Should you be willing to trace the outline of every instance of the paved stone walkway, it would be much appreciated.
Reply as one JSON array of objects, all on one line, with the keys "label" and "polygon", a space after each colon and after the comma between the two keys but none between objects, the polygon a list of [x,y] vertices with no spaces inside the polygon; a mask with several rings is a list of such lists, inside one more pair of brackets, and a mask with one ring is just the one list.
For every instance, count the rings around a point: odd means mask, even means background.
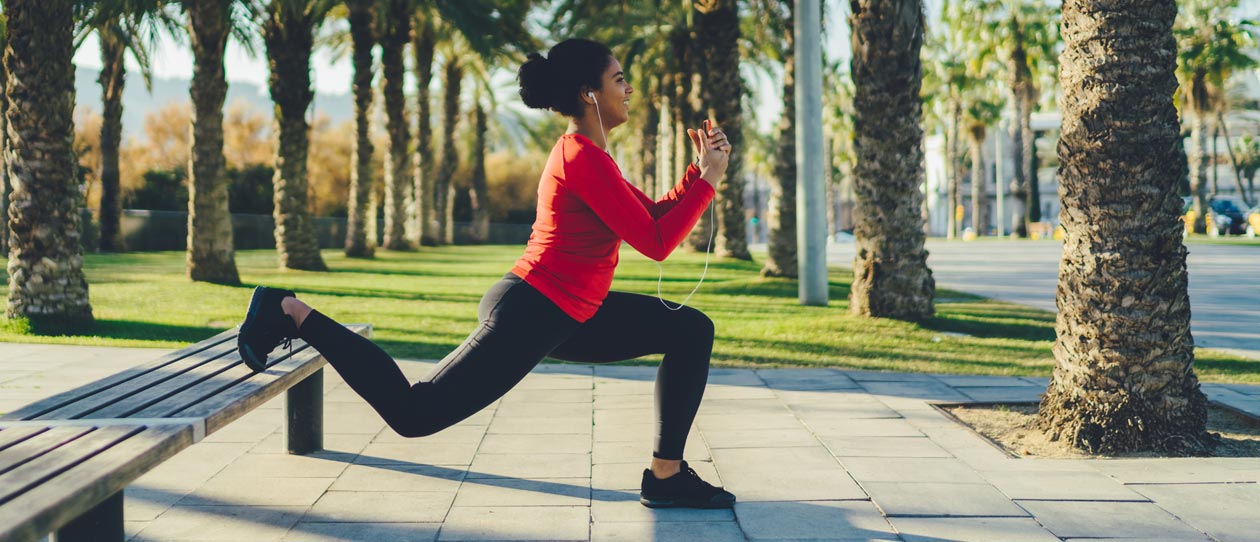
[{"label": "paved stone walkway", "polygon": [[[185,541],[471,541],[475,540],[717,542],[750,540],[1028,542],[1111,539],[1244,542],[1260,540],[1260,459],[1037,460],[1012,458],[936,411],[928,402],[1033,401],[1044,388],[1045,379],[884,373],[812,369],[714,370],[687,449],[687,459],[705,479],[724,485],[740,498],[734,511],[650,510],[637,503],[638,478],[651,457],[653,368],[544,364],[498,403],[439,435],[411,440],[399,438],[334,374],[326,375],[326,451],[304,457],[283,453],[281,403],[271,403],[189,449],[137,481],[127,492],[127,531],[134,540]],[[162,351],[0,344],[0,412],[151,359]],[[1260,386],[1204,385],[1211,398],[1260,416]],[[429,371],[430,363],[404,362],[405,371],[415,379]]]}]

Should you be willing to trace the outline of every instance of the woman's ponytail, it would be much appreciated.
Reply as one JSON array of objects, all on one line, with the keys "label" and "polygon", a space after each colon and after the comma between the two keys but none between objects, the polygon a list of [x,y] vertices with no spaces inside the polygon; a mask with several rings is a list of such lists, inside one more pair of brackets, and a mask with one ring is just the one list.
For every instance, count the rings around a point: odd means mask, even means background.
[{"label": "woman's ponytail", "polygon": [[550,109],[554,107],[555,103],[554,89],[555,85],[555,78],[551,71],[549,61],[537,52],[528,54],[527,60],[518,70],[519,93],[525,105],[531,108],[540,109]]}]

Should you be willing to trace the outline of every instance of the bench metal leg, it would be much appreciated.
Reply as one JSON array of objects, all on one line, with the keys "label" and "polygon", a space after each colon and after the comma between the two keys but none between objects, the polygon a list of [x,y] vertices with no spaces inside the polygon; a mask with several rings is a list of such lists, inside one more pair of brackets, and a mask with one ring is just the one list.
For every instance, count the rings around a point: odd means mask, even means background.
[{"label": "bench metal leg", "polygon": [[123,542],[125,538],[124,523],[124,492],[120,490],[95,507],[65,525],[51,537],[51,542]]},{"label": "bench metal leg", "polygon": [[321,368],[288,390],[286,398],[286,418],[285,429],[288,451],[293,454],[306,454],[323,449],[323,369]]}]

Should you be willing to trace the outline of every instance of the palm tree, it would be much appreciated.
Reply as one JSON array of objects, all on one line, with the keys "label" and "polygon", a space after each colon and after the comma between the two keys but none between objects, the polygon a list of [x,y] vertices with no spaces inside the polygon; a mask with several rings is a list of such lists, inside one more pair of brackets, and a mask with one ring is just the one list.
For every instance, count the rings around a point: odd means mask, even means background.
[{"label": "palm tree", "polygon": [[383,247],[389,250],[404,250],[412,248],[406,237],[406,194],[412,190],[411,171],[407,160],[410,141],[410,131],[405,111],[403,51],[410,39],[413,6],[410,0],[382,0],[378,20],[379,37],[382,50],[382,64],[386,126],[389,137],[384,180],[385,188],[384,198],[385,220]]},{"label": "palm tree", "polygon": [[761,270],[761,276],[797,277],[798,271],[796,208],[796,137],[794,29],[795,0],[770,0],[762,2],[750,2],[748,18],[759,23],[747,25],[755,32],[761,33],[756,40],[765,50],[763,55],[782,64],[782,95],[783,105],[777,129],[777,143],[773,160],[774,168],[771,178],[771,189],[767,215],[769,231],[767,258]]},{"label": "palm tree", "polygon": [[250,0],[182,0],[182,8],[188,18],[188,30],[194,57],[193,78],[189,89],[193,107],[191,161],[189,174],[188,275],[191,280],[233,285],[241,283],[234,259],[234,249],[231,217],[228,207],[228,189],[223,151],[223,105],[227,90],[223,60],[227,41],[233,33],[243,38],[257,8]]},{"label": "palm tree", "polygon": [[74,328],[90,324],[93,318],[83,266],[79,209],[81,201],[72,146],[74,90],[73,45],[74,3],[31,0],[7,0],[5,10],[7,31],[3,60],[7,72],[8,130],[14,136],[4,155],[6,167],[13,177],[9,229],[10,241],[8,267],[9,284],[6,316],[11,319],[27,319],[35,331]]},{"label": "palm tree", "polygon": [[975,0],[966,4],[967,23],[962,29],[969,34],[969,42],[983,45],[987,53],[995,53],[1004,65],[1007,100],[1013,107],[1014,121],[1011,125],[1011,133],[1014,177],[1011,194],[1018,203],[1012,221],[1013,231],[1022,237],[1027,235],[1028,223],[1040,221],[1040,191],[1035,169],[1035,151],[1031,117],[1043,91],[1043,79],[1053,81],[1061,38],[1058,31],[1058,10],[1040,0]]},{"label": "palm tree", "polygon": [[[1182,146],[1174,104],[1176,43],[1171,29],[1178,9],[1174,0],[1145,0],[1130,3],[1129,10],[1115,10],[1108,4],[1091,0],[1066,0],[1063,5],[1065,49],[1060,59],[1062,130],[1058,146],[1062,225],[1065,231],[1064,258],[1060,264],[1055,372],[1040,406],[1038,423],[1051,437],[1098,454],[1146,450],[1179,453],[1203,453],[1213,442],[1205,430],[1207,403],[1194,372],[1186,267],[1179,215],[1182,204],[1175,189],[1182,171],[1167,166],[1176,162]],[[1102,52],[1095,45],[1104,41],[1113,46]],[[1111,51],[1133,51],[1141,54],[1118,54]]]},{"label": "palm tree", "polygon": [[416,150],[414,160],[414,191],[415,195],[413,228],[419,235],[418,244],[426,246],[433,246],[439,244],[436,230],[434,192],[433,133],[431,123],[430,87],[432,82],[434,53],[436,38],[432,13],[420,10],[415,20],[412,41],[416,77],[417,113],[417,127]]},{"label": "palm tree", "polygon": [[160,32],[178,33],[178,24],[166,10],[162,0],[111,0],[93,3],[90,11],[79,18],[80,28],[76,42],[91,33],[97,34],[100,43],[102,67],[99,80],[102,90],[103,118],[100,139],[100,168],[101,194],[99,220],[100,224],[100,250],[109,252],[124,250],[120,228],[122,205],[119,171],[119,151],[121,140],[123,107],[122,100],[126,77],[125,59],[129,54],[138,64],[147,90],[151,90],[152,79],[150,53]]},{"label": "palm tree", "polygon": [[7,84],[7,72],[3,60],[3,52],[6,46],[7,26],[7,18],[3,11],[3,6],[0,6],[0,254],[8,255],[8,229],[9,215],[8,211],[9,191],[8,172],[4,158],[7,147],[7,116],[8,102],[5,89]]},{"label": "palm tree", "polygon": [[985,235],[989,228],[988,199],[987,194],[988,176],[984,158],[984,147],[988,129],[999,121],[1005,103],[992,85],[980,84],[970,88],[965,97],[965,106],[963,117],[966,127],[971,160],[972,220],[973,231],[980,236]]},{"label": "palm tree", "polygon": [[354,69],[353,88],[355,115],[355,161],[351,173],[351,184],[349,192],[347,234],[344,253],[347,257],[370,258],[374,256],[374,245],[367,231],[368,213],[376,213],[369,205],[372,196],[373,180],[372,157],[374,149],[371,137],[370,113],[373,96],[372,91],[373,65],[372,50],[376,41],[373,32],[374,0],[346,0],[346,15],[349,20],[349,32],[352,45],[352,61]]},{"label": "palm tree", "polygon": [[929,107],[928,124],[942,131],[944,135],[946,182],[946,209],[947,239],[956,239],[959,228],[956,211],[960,202],[962,155],[960,148],[964,106],[963,95],[970,86],[977,83],[969,77],[966,58],[971,53],[963,43],[964,34],[957,29],[960,24],[950,15],[966,12],[950,4],[942,4],[942,24],[946,26],[942,31],[926,36],[928,46],[924,48],[923,55],[929,66],[923,77],[922,99]]},{"label": "palm tree", "polygon": [[927,265],[919,187],[924,182],[920,90],[922,74],[920,55],[924,31],[923,8],[920,0],[856,0],[851,4],[852,52],[851,71],[855,87],[854,106],[855,191],[858,219],[855,226],[857,249],[851,293],[851,307],[854,314],[917,321],[933,316],[934,279]]},{"label": "palm tree", "polygon": [[443,104],[442,127],[444,135],[441,157],[434,181],[434,206],[437,224],[435,233],[439,242],[452,245],[454,234],[452,221],[454,186],[452,179],[458,167],[459,158],[455,143],[460,113],[459,99],[464,75],[462,60],[458,54],[449,54],[446,60],[442,79],[443,91]]},{"label": "palm tree", "polygon": [[471,194],[472,222],[470,230],[471,241],[476,244],[485,244],[489,238],[490,211],[489,202],[490,192],[488,188],[486,174],[486,161],[488,118],[480,85],[474,96],[474,112],[473,116],[474,134],[473,150],[471,154],[472,166],[471,179]]},{"label": "palm tree", "polygon": [[1195,232],[1202,233],[1207,229],[1204,220],[1207,208],[1207,169],[1214,156],[1209,157],[1206,147],[1210,123],[1214,112],[1220,108],[1225,94],[1225,84],[1232,73],[1257,66],[1256,60],[1247,54],[1254,41],[1249,22],[1231,19],[1230,15],[1237,9],[1238,0],[1185,0],[1174,30],[1179,46],[1177,61],[1177,73],[1191,127],[1189,158],[1191,192],[1194,197],[1195,221],[1193,227]]},{"label": "palm tree", "polygon": [[310,80],[310,60],[314,45],[314,33],[323,23],[334,4],[333,0],[272,0],[262,20],[261,31],[270,66],[269,88],[275,107],[275,115],[279,133],[275,169],[274,209],[276,245],[281,268],[322,271],[327,269],[320,254],[318,242],[309,214],[307,170],[310,127],[305,117],[314,96]]},{"label": "palm tree", "polygon": [[[740,52],[740,25],[737,0],[696,0],[694,5],[698,13],[695,19],[695,35],[704,37],[698,41],[698,56],[702,86],[702,101],[710,109],[705,113],[719,124],[735,149],[739,149],[742,141],[742,99],[745,87],[739,72]],[[738,150],[731,155],[725,179],[717,188],[719,195],[715,203],[718,207],[716,254],[737,259],[750,260],[747,244],[743,202],[743,178],[741,174],[742,158]]]}]

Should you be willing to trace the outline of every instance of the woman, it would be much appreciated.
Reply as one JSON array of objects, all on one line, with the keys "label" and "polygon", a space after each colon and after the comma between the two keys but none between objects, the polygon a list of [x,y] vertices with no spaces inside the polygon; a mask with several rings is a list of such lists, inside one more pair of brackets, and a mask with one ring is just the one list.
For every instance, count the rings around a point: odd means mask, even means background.
[{"label": "woman", "polygon": [[626,181],[606,150],[607,131],[627,122],[632,91],[610,49],[593,41],[570,39],[554,46],[546,58],[534,53],[519,70],[520,95],[528,107],[553,110],[569,119],[569,128],[554,146],[540,182],[537,218],[524,256],[479,302],[479,327],[425,378],[412,385],[386,352],[295,298],[292,292],[259,286],[254,294],[238,338],[241,357],[253,370],[264,370],[267,354],[286,339],[301,338],[318,350],[342,377],[403,437],[431,435],[472,415],[505,394],[547,356],[569,361],[604,363],[664,353],[655,388],[656,435],[651,465],[643,473],[640,502],[649,507],[730,508],[735,495],[704,482],[683,460],[683,449],[705,388],[714,333],[712,321],[693,307],[670,307],[656,297],[609,291],[622,239],[653,260],[663,260],[683,241],[714,197],[713,185],[723,179],[731,147],[719,129],[687,130],[699,155],[682,180],[661,200],[653,201]]}]

